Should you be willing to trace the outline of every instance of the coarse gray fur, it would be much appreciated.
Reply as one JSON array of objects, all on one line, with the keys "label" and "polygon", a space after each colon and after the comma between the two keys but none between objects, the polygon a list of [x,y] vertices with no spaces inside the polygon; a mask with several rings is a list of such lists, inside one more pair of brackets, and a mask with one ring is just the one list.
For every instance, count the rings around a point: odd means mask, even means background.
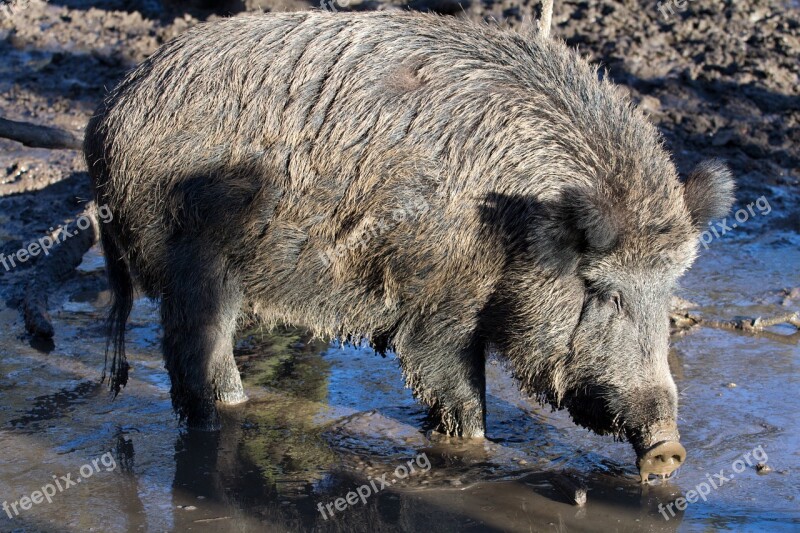
[{"label": "coarse gray fur", "polygon": [[711,218],[725,214],[733,200],[730,172],[715,161],[701,166],[682,184],[657,132],[636,107],[563,42],[537,34],[525,35],[453,18],[411,13],[338,14],[303,12],[236,17],[197,26],[166,45],[133,71],[107,98],[87,128],[85,150],[99,205],[109,204],[115,221],[102,229],[114,304],[111,320],[114,349],[112,388],[125,385],[124,326],[132,303],[133,282],[162,303],[163,348],[176,408],[194,424],[214,424],[216,400],[232,403],[245,399],[231,350],[238,317],[252,311],[268,325],[280,322],[305,325],[321,336],[368,340],[378,351],[395,350],[414,395],[429,407],[442,432],[477,437],[485,432],[485,356],[493,351],[507,358],[524,391],[553,406],[568,408],[575,421],[596,431],[630,439],[638,452],[661,438],[677,438],[677,392],[668,367],[668,308],[674,283],[695,259],[698,235]]}]

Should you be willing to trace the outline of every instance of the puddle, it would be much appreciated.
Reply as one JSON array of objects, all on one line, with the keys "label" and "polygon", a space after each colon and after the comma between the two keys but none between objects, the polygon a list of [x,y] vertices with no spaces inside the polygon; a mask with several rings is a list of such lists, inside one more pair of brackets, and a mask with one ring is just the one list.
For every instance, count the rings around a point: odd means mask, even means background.
[{"label": "puddle", "polygon": [[[711,528],[787,531],[799,528],[797,476],[800,472],[798,346],[767,337],[755,338],[706,328],[675,341],[670,360],[681,395],[680,427],[689,460],[672,481],[648,486],[638,484],[631,447],[576,427],[563,412],[552,412],[523,398],[500,362],[490,361],[488,368],[488,439],[478,442],[429,437],[423,430],[425,412],[404,387],[396,360],[365,349],[313,341],[304,330],[280,329],[268,334],[247,331],[237,343],[236,355],[251,401],[223,412],[223,430],[215,433],[187,431],[176,422],[169,399],[169,383],[160,361],[157,308],[148,300],[138,299],[130,322],[129,357],[134,367],[128,387],[114,400],[99,383],[103,361],[102,308],[108,297],[81,284],[65,286],[61,306],[52,313],[57,336],[49,351],[26,340],[19,314],[0,306],[0,501],[15,502],[70,472],[81,481],[12,518],[0,512],[0,530],[41,531],[131,530],[164,531],[406,531],[413,530],[470,531],[595,530],[705,531]],[[736,248],[722,244],[708,251],[684,280],[681,296],[701,305],[698,311],[715,318],[775,314],[797,309],[800,302],[781,307],[775,296],[782,288],[800,285],[796,271],[786,266],[800,264],[798,248],[739,242]],[[684,510],[666,508],[679,497],[687,497],[722,471],[729,479]],[[564,475],[589,490],[585,507],[574,506],[556,485]],[[760,476],[752,465],[736,472],[737,460],[761,447],[773,472]],[[81,268],[82,277],[103,275],[98,251],[91,250]],[[82,478],[83,468],[110,453],[115,466]],[[371,494],[351,505],[338,499],[367,486]]]}]

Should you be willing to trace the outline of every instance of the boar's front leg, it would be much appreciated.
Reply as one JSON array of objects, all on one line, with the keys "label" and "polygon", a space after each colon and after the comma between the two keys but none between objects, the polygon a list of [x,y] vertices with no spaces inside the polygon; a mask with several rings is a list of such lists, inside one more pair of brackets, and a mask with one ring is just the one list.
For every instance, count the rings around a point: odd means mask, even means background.
[{"label": "boar's front leg", "polygon": [[416,398],[430,407],[430,416],[437,425],[436,430],[446,434],[472,438],[483,437],[485,433],[485,344],[474,339],[469,339],[459,342],[446,333],[453,330],[452,326],[442,325],[441,334],[437,334],[435,325],[427,324],[423,327],[414,327],[413,331],[396,339],[396,350],[405,374],[407,383]]},{"label": "boar's front leg", "polygon": [[233,355],[233,341],[242,299],[241,291],[222,259],[205,252],[214,248],[197,243],[193,245],[177,245],[172,248],[167,284],[162,297],[161,310],[163,330],[163,349],[165,364],[170,376],[172,401],[180,417],[186,420],[190,427],[213,429],[219,428],[216,400],[230,405],[247,400]]}]

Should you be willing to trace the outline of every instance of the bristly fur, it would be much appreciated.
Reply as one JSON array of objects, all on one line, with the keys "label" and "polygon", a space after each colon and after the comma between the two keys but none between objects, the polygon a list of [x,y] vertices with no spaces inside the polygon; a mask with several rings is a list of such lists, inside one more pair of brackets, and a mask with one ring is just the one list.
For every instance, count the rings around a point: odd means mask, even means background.
[{"label": "bristly fur", "polygon": [[116,297],[112,317],[116,358],[112,368],[112,388],[124,384],[124,324],[130,310],[132,279],[148,294],[161,300],[165,358],[176,408],[192,422],[215,419],[214,400],[234,402],[245,398],[230,348],[241,308],[253,309],[266,323],[302,323],[320,335],[370,339],[378,350],[395,349],[415,396],[430,406],[446,432],[482,436],[485,426],[485,354],[494,345],[508,359],[524,390],[557,407],[567,407],[578,422],[597,431],[647,435],[639,426],[655,423],[674,424],[678,400],[667,363],[667,307],[673,282],[694,258],[699,227],[730,204],[730,176],[720,167],[703,167],[714,179],[691,180],[685,190],[655,128],[614,86],[562,42],[537,34],[526,36],[452,18],[410,13],[332,14],[307,12],[238,17],[199,25],[158,50],[111,93],[87,129],[86,157],[99,201],[113,208],[115,224],[102,227],[111,287]]}]

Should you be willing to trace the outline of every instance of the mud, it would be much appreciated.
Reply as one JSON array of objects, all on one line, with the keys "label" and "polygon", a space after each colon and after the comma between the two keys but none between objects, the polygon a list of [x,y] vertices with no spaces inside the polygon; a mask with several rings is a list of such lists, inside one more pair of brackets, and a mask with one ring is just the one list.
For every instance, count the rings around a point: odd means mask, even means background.
[{"label": "mud", "polygon": [[[48,267],[40,256],[0,275],[0,502],[14,503],[55,480],[111,452],[116,468],[100,471],[12,518],[0,510],[1,531],[251,531],[390,531],[707,530],[713,528],[788,531],[799,529],[800,403],[796,329],[784,323],[757,335],[698,326],[675,338],[669,361],[681,394],[680,427],[688,461],[670,481],[640,484],[631,447],[575,427],[563,412],[551,412],[522,397],[500,361],[489,362],[488,440],[475,442],[439,438],[423,432],[425,412],[403,387],[396,361],[364,349],[311,339],[304,330],[242,331],[235,351],[251,402],[225,412],[223,432],[197,433],[180,428],[170,407],[168,379],[160,361],[158,316],[154,303],[139,298],[130,325],[132,374],[130,386],[113,402],[99,381],[104,363],[103,312],[107,297],[100,252],[92,247],[74,273],[41,278]],[[708,155],[728,159],[739,182],[737,209],[765,196],[771,206],[710,241],[678,293],[705,321],[733,321],[741,317],[776,316],[800,310],[800,81],[800,6],[793,1],[753,0],[738,2],[694,0],[665,20],[653,2],[601,2],[556,2],[553,33],[591,56],[653,116],[682,171]],[[0,116],[79,131],[106,89],[163,42],[203,19],[260,7],[270,11],[315,7],[301,0],[253,0],[216,6],[145,1],[33,0],[0,19]],[[90,197],[89,182],[78,152],[28,149],[0,139],[0,252],[8,255],[79,215]],[[413,7],[519,27],[538,10],[536,2],[472,2],[461,6],[445,1],[411,3]],[[46,341],[27,334],[23,319],[25,288],[38,275],[55,335]],[[385,474],[388,487],[325,518],[319,510]],[[728,479],[682,511],[672,504],[722,473]],[[424,455],[431,467],[396,479],[396,468]],[[400,9],[406,4],[352,1],[346,9]],[[586,489],[586,505],[576,505],[563,483],[565,476],[573,488]]]}]

